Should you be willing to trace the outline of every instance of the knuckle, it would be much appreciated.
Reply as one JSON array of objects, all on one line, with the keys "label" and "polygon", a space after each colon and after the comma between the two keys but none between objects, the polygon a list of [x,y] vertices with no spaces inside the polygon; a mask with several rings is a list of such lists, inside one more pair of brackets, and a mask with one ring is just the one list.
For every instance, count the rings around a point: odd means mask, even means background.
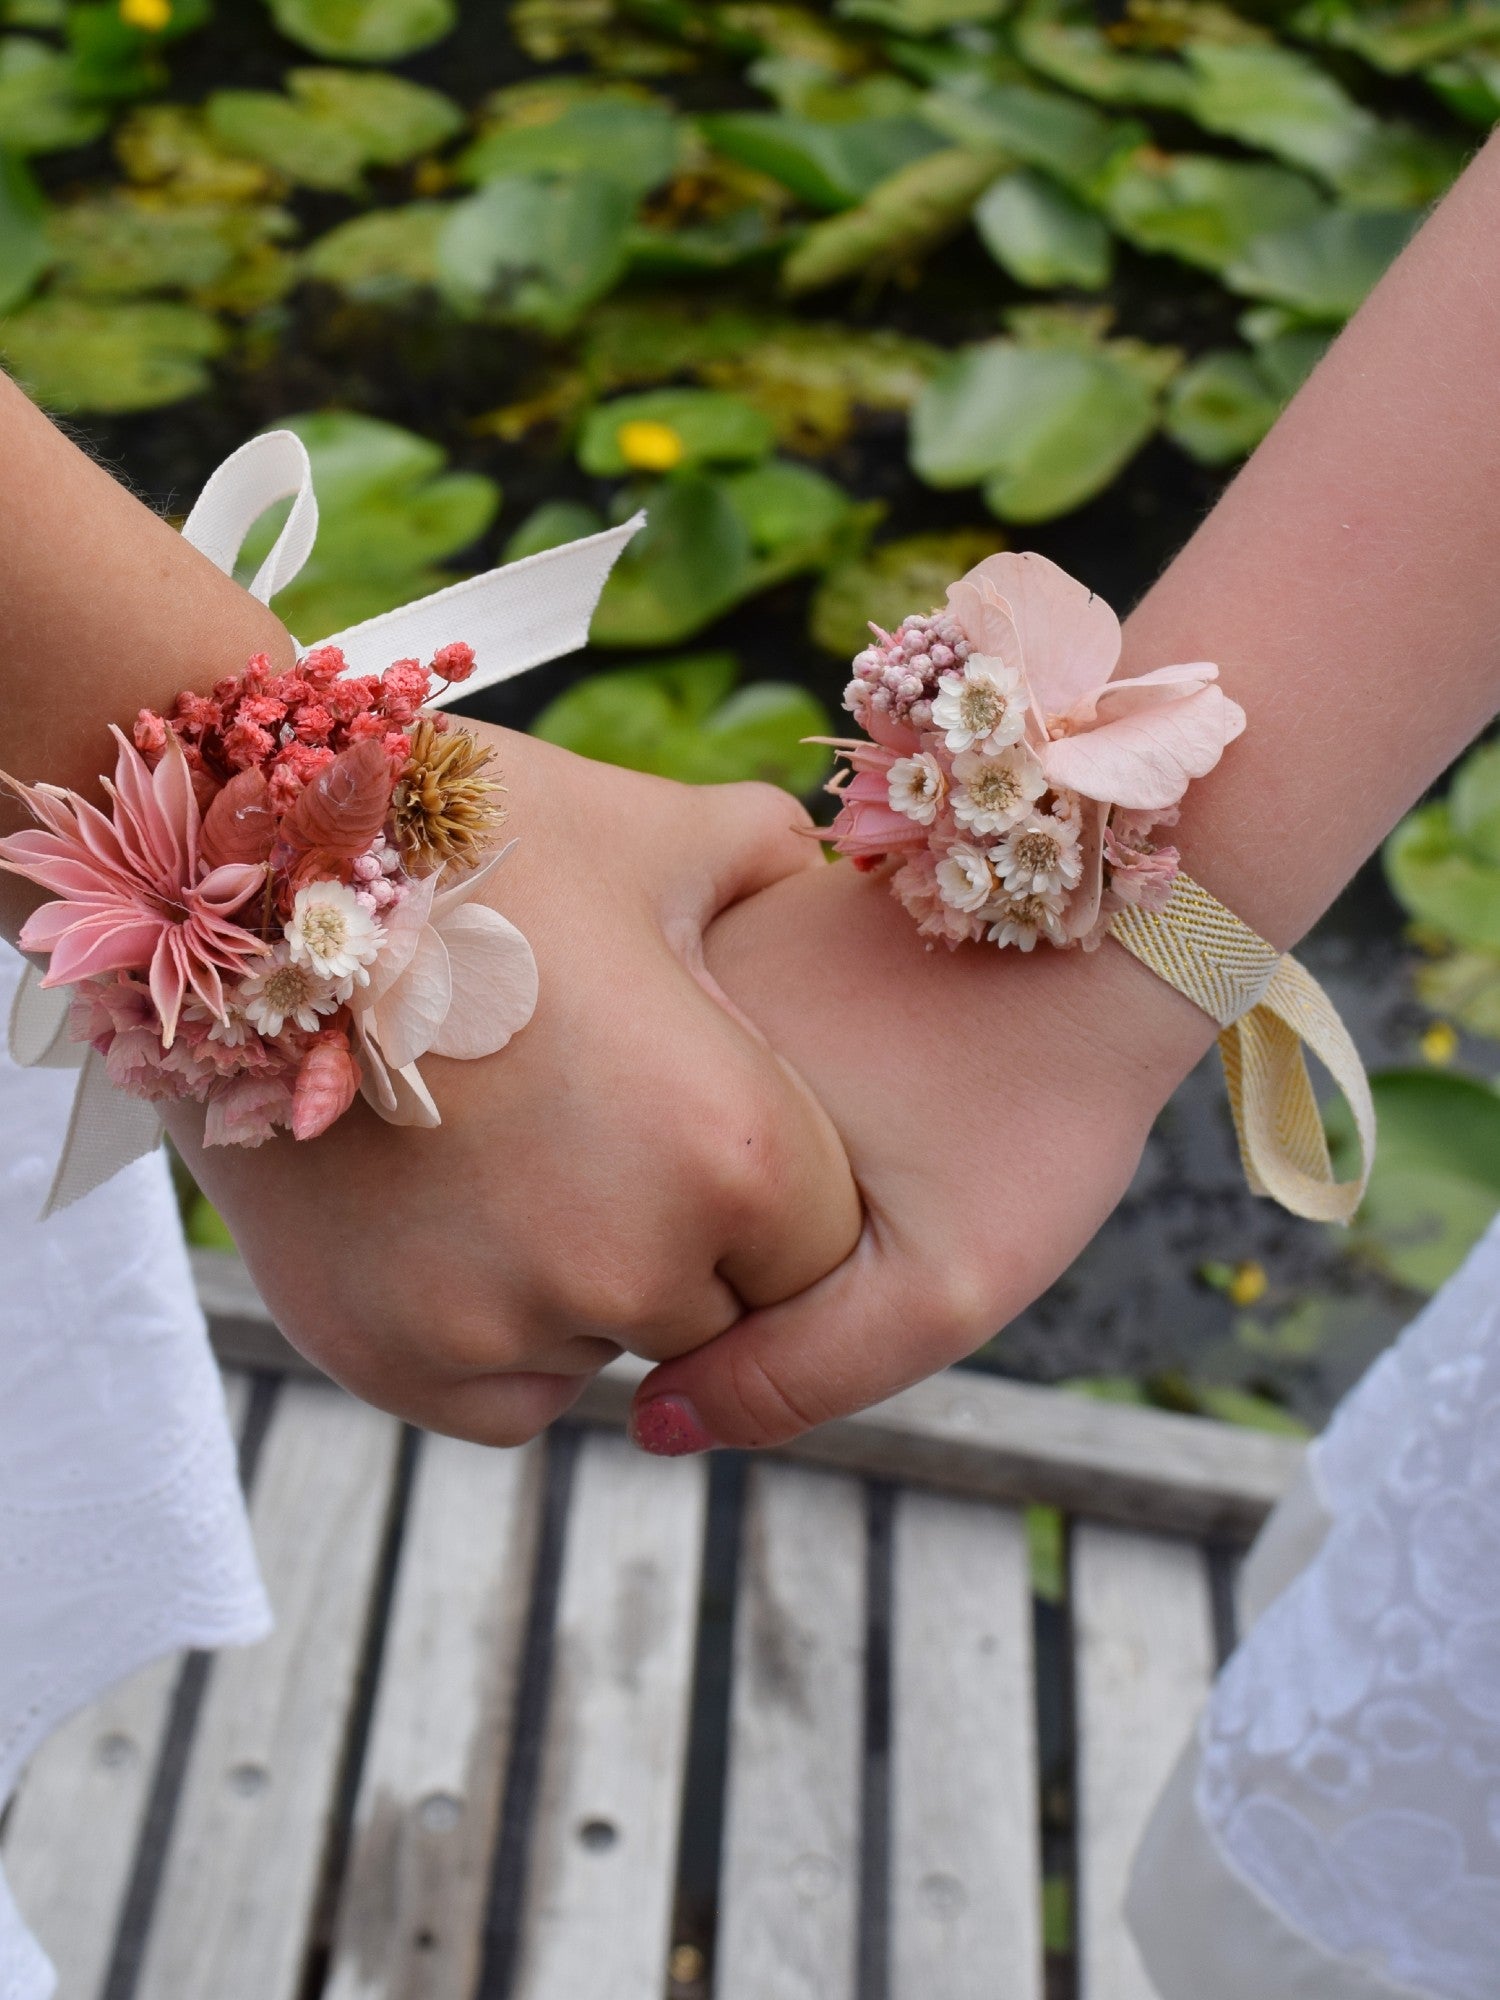
[{"label": "knuckle", "polygon": [[636,1255],[623,1254],[575,1270],[569,1275],[565,1303],[569,1319],[621,1341],[660,1322],[663,1310],[661,1276]]}]

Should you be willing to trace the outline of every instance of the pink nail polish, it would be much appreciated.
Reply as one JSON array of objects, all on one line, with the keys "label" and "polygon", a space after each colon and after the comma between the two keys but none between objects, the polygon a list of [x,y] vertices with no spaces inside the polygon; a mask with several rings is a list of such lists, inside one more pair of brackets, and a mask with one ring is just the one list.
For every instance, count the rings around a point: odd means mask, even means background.
[{"label": "pink nail polish", "polygon": [[629,1422],[629,1439],[638,1448],[652,1455],[674,1457],[711,1450],[717,1442],[706,1429],[692,1404],[680,1395],[665,1394],[653,1397],[633,1408]]}]

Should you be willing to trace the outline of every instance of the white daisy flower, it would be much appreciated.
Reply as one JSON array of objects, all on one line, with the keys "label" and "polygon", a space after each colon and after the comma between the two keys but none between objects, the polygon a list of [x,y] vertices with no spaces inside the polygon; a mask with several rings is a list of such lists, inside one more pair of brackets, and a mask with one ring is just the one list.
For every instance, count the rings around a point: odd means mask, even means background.
[{"label": "white daisy flower", "polygon": [[293,963],[307,967],[317,977],[343,983],[345,999],[355,984],[368,984],[368,967],[378,953],[384,937],[371,911],[361,905],[354,889],[335,881],[320,881],[298,890],[284,933]]},{"label": "white daisy flower", "polygon": [[985,914],[994,918],[987,933],[987,939],[1000,947],[1015,945],[1024,952],[1030,952],[1043,936],[1057,946],[1066,941],[1057,901],[1049,895],[1035,894],[1018,897],[1006,897]]},{"label": "white daisy flower", "polygon": [[936,867],[936,879],[942,899],[954,908],[967,913],[978,911],[994,897],[996,889],[995,876],[984,854],[978,849],[963,843],[955,843]]},{"label": "white daisy flower", "polygon": [[1028,696],[1021,672],[995,657],[978,654],[970,656],[961,671],[946,671],[938,678],[938,693],[932,703],[932,727],[945,731],[946,748],[955,753],[977,748],[993,754],[1019,741],[1024,731]]},{"label": "white daisy flower", "polygon": [[946,776],[938,761],[932,754],[924,752],[913,756],[897,759],[888,771],[888,798],[892,809],[923,825],[932,825],[948,788]]},{"label": "white daisy flower", "polygon": [[290,945],[284,941],[274,945],[271,955],[241,981],[233,996],[233,1007],[258,1033],[269,1038],[281,1033],[288,1021],[309,1034],[318,1031],[319,1017],[335,1011],[343,999],[335,982],[292,958]]},{"label": "white daisy flower", "polygon": [[1028,814],[1036,799],[1046,790],[1046,779],[1039,761],[1023,743],[1013,744],[992,757],[968,750],[955,757],[952,771],[956,782],[951,798],[951,809],[959,823],[977,834],[998,834]]},{"label": "white daisy flower", "polygon": [[1004,891],[1011,896],[1050,895],[1060,896],[1081,881],[1083,861],[1079,848],[1079,825],[1075,821],[1032,812],[1008,831],[1000,843],[988,851]]}]

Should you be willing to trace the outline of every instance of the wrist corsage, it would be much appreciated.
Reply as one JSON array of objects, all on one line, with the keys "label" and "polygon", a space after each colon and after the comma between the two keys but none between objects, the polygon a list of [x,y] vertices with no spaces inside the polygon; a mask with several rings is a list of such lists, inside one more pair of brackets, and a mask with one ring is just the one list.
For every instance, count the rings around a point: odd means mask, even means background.
[{"label": "wrist corsage", "polygon": [[70,1036],[96,1050],[112,1085],[147,1102],[191,1098],[206,1106],[205,1143],[257,1145],[285,1126],[300,1140],[324,1132],[360,1094],[391,1123],[435,1125],[440,1118],[417,1065],[425,1053],[472,1059],[498,1051],[531,1017],[537,998],[536,962],[523,934],[477,898],[508,850],[495,850],[503,794],[477,737],[424,705],[435,687],[468,679],[475,654],[461,641],[439,648],[428,665],[401,659],[380,675],[352,675],[338,646],[317,647],[280,675],[262,654],[207,695],[183,692],[165,715],[143,709],[129,740],[119,728],[107,811],[62,788],[2,780],[28,811],[35,827],[0,840],[0,865],[52,893],[22,929],[21,948],[49,958],[42,986],[71,988]]},{"label": "wrist corsage", "polygon": [[[1279,952],[1184,872],[1169,834],[1189,783],[1208,775],[1245,726],[1245,712],[1218,687],[1218,666],[1199,661],[1116,680],[1122,629],[1108,604],[1040,555],[997,553],[948,588],[946,608],[907,617],[894,633],[872,625],[873,644],[857,656],[844,701],[867,737],[833,741],[847,767],[829,784],[840,805],[827,839],[858,868],[883,876],[931,946],[985,942],[1030,953],[1037,945],[1092,950],[1111,937],[1215,1019],[1241,1151],[1250,1185],[1305,1217],[1348,1222],[1362,1197],[1374,1151],[1374,1108],[1359,1056],[1326,994],[1296,960]],[[1353,1180],[1336,1181],[1303,1053],[1304,1042],[1326,1065],[1351,1105],[1363,1158]]]}]

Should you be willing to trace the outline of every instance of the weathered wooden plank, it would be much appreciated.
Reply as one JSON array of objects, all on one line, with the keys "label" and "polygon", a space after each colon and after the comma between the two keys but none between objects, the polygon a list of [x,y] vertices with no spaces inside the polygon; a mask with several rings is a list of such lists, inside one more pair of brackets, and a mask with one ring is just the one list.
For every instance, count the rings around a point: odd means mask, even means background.
[{"label": "weathered wooden plank", "polygon": [[735,1628],[729,1753],[715,1983],[717,2000],[853,2000],[856,1986],[866,1614],[866,1513],[863,1487],[846,1476],[759,1461],[749,1468]]},{"label": "weathered wooden plank", "polygon": [[134,2000],[295,2000],[301,1986],[310,1926],[397,1460],[400,1426],[393,1420],[321,1384],[285,1382],[257,1466],[251,1509],[257,1547],[278,1627],[264,1644],[215,1659],[183,1784]]},{"label": "weathered wooden plank", "polygon": [[[783,1448],[779,1454],[826,1466],[1015,1504],[1046,1503],[1078,1515],[1189,1535],[1249,1542],[1298,1473],[1305,1451],[1293,1441],[1200,1418],[1106,1404],[965,1370],[949,1370],[869,1410],[823,1426]],[[218,1352],[238,1365],[311,1369],[272,1327],[239,1260],[223,1252],[199,1252],[193,1262]],[[571,1414],[584,1421],[620,1425],[649,1364],[626,1355],[591,1382]]]},{"label": "weathered wooden plank", "polygon": [[895,1499],[892,1589],[892,1773],[890,1827],[890,2000],[1040,2000],[1042,1988],[1038,1787],[1030,1574],[1024,1522],[1017,1512],[970,1500],[904,1490]]},{"label": "weathered wooden plank", "polygon": [[1213,1620],[1206,1556],[1192,1543],[1084,1524],[1073,1530],[1070,1578],[1075,1652],[1079,2000],[1156,2000],[1123,1921],[1122,1905],[1130,1863],[1143,1826],[1194,1722],[1214,1669]]},{"label": "weathered wooden plank", "polygon": [[[18,1906],[52,1958],[64,2000],[95,2000],[107,1973],[181,1668],[180,1654],[150,1663],[67,1722],[44,1745],[30,1764],[8,1822],[3,1852],[7,1876]],[[248,1382],[232,1375],[225,1384],[229,1423],[238,1436],[248,1403]]]},{"label": "weathered wooden plank", "polygon": [[327,2000],[470,2000],[478,1979],[489,1878],[541,1510],[544,1458],[540,1444],[505,1453],[433,1435],[422,1440],[406,1521],[338,1918]]},{"label": "weathered wooden plank", "polygon": [[686,1759],[707,1492],[707,1467],[702,1461],[652,1462],[616,1438],[591,1435],[581,1445],[567,1530],[554,1642],[552,1679],[513,2000],[659,2000],[666,1986],[682,1784]]}]

